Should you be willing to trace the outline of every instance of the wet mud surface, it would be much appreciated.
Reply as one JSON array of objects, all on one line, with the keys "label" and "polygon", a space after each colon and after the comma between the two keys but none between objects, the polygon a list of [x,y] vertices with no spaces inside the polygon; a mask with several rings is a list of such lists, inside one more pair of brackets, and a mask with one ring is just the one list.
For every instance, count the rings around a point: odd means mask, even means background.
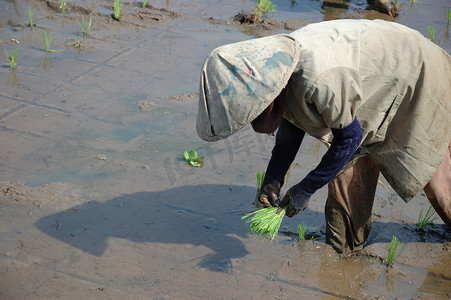
[{"label": "wet mud surface", "polygon": [[[399,1],[399,17],[393,18],[368,8],[365,1],[352,1],[343,6],[342,1],[275,1],[277,11],[266,16],[261,24],[242,24],[234,17],[255,7],[255,1],[150,1],[146,8],[140,2],[124,2],[119,20],[113,19],[113,1],[68,1],[63,15],[58,1],[1,1],[0,6],[0,47],[9,51],[19,49],[16,71],[10,70],[5,55],[0,61],[0,299],[364,299],[448,299],[451,295],[451,232],[439,219],[422,232],[415,231],[419,212],[430,206],[422,192],[406,205],[382,178],[378,187],[373,216],[373,228],[365,249],[342,258],[325,243],[324,207],[327,191],[323,188],[312,197],[309,208],[292,219],[284,218],[278,237],[272,242],[247,235],[248,227],[240,218],[254,209],[255,173],[266,168],[275,138],[254,133],[250,126],[226,140],[211,144],[202,142],[195,133],[199,71],[206,55],[217,46],[259,36],[294,30],[312,22],[346,18],[386,19],[408,25],[429,37],[427,26],[434,26],[436,43],[451,53],[446,17],[449,0],[424,1]],[[303,178],[317,163],[325,149],[315,150],[315,140],[309,137],[296,158],[283,191]],[[392,235],[398,236],[404,246],[391,268],[385,264]],[[206,162],[202,168],[187,167],[182,152],[196,149]],[[307,236],[321,236],[317,241],[299,241],[296,226],[303,222],[308,226]],[[83,36],[81,23],[92,17],[93,28],[88,37]],[[43,30],[52,35],[49,54],[44,51]],[[33,28],[28,27],[27,9],[33,9]]]}]

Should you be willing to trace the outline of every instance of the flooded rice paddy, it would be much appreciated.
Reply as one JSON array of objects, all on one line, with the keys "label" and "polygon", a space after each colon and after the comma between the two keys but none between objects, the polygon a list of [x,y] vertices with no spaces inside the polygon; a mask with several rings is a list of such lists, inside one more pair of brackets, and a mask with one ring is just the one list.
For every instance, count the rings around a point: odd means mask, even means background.
[{"label": "flooded rice paddy", "polygon": [[[265,169],[274,141],[273,137],[255,134],[249,126],[226,140],[211,144],[200,141],[195,131],[199,73],[204,57],[217,46],[259,36],[291,31],[313,22],[347,18],[385,19],[407,25],[429,37],[428,26],[434,26],[436,43],[451,53],[445,9],[451,8],[449,0],[399,0],[399,17],[394,18],[367,8],[366,1],[350,1],[282,0],[274,1],[277,12],[267,14],[262,25],[240,24],[233,19],[240,11],[253,9],[256,1],[244,0],[151,1],[144,8],[141,1],[124,1],[119,21],[113,19],[113,1],[68,0],[63,15],[60,1],[0,0],[0,47],[9,51],[19,49],[16,70],[9,70],[6,54],[0,60],[0,299],[390,299],[449,299],[451,295],[451,231],[438,219],[422,233],[415,230],[420,210],[426,211],[430,205],[422,192],[406,205],[381,177],[374,208],[372,232],[365,248],[349,257],[339,257],[325,242],[324,208],[327,191],[323,188],[313,196],[308,209],[292,219],[285,218],[277,238],[272,242],[247,235],[248,227],[240,218],[254,209],[255,173]],[[313,152],[315,141],[308,137],[292,167],[284,190],[301,179],[315,166],[325,149]],[[388,268],[385,261],[393,234],[405,245],[392,267]],[[189,168],[183,160],[183,151],[196,149],[206,162],[202,168]],[[307,236],[321,236],[317,241],[299,241],[296,226],[303,222],[308,225]],[[43,38],[43,30],[52,37],[46,54]],[[27,9],[33,9],[33,27],[28,26]],[[91,16],[92,32],[83,35],[83,20],[86,28]]]}]

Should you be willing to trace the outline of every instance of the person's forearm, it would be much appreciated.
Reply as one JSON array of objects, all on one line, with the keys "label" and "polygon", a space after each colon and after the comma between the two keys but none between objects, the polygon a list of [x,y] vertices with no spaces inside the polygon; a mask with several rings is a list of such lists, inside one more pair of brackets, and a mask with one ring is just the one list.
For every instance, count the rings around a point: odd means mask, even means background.
[{"label": "person's forearm", "polygon": [[285,119],[282,119],[282,121],[277,132],[275,145],[272,151],[272,155],[268,165],[263,185],[270,184],[279,183],[281,187],[283,185],[285,176],[295,158],[306,132],[295,126]]},{"label": "person's forearm", "polygon": [[351,124],[341,129],[331,129],[334,136],[331,146],[321,160],[320,164],[313,170],[298,184],[299,192],[303,194],[304,197],[310,197],[314,192],[328,183],[335,177],[348,162],[359,146],[362,139],[362,133],[360,124],[356,118]]}]

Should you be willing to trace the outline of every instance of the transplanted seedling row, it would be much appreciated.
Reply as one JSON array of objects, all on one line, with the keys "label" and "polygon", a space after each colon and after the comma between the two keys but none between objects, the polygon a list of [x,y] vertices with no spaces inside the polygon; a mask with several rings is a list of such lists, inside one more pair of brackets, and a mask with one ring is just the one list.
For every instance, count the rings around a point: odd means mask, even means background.
[{"label": "transplanted seedling row", "polygon": [[[451,10],[449,7],[447,10],[447,26],[445,35],[445,39],[447,39],[448,34],[449,30],[449,27],[451,19]],[[429,35],[430,39],[433,41],[435,41],[435,30],[434,26],[430,25],[427,28]]]},{"label": "transplanted seedling row", "polygon": [[[47,33],[45,29],[42,30],[42,35],[44,47],[44,50],[46,53],[58,51],[51,48],[51,44],[53,33],[51,32]],[[8,62],[10,70],[14,70],[16,68],[18,53],[18,49],[15,50],[15,53],[12,49],[10,54],[4,49]],[[92,31],[94,26],[93,27],[92,17],[90,16],[87,24],[83,18],[81,25],[79,22],[81,28],[83,37],[88,37]],[[28,25],[31,29],[38,27],[37,23],[34,23],[33,16],[34,13],[32,8],[27,8]],[[66,5],[64,1],[65,0],[61,0],[61,11],[64,15],[66,11]]]}]

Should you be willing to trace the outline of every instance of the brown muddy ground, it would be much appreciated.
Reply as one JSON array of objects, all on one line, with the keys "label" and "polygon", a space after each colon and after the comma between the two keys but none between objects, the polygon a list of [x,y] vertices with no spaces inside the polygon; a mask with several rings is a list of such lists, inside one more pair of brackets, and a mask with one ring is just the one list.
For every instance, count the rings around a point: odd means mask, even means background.
[{"label": "brown muddy ground", "polygon": [[[381,178],[374,209],[373,230],[365,249],[342,259],[324,242],[324,218],[325,188],[313,196],[309,209],[292,219],[285,219],[278,237],[272,242],[259,240],[247,235],[247,226],[239,218],[254,209],[255,173],[266,168],[274,138],[255,134],[249,127],[227,140],[211,144],[200,141],[195,132],[199,71],[204,58],[216,46],[254,37],[293,30],[311,22],[341,18],[380,18],[405,24],[429,36],[427,26],[434,25],[436,42],[451,53],[446,16],[449,0],[399,1],[400,13],[396,19],[366,8],[365,1],[353,1],[344,7],[341,0],[327,2],[306,0],[276,1],[277,12],[269,14],[262,24],[242,25],[234,21],[235,15],[254,6],[256,1],[243,0],[219,1],[149,1],[150,6],[143,8],[140,2],[125,2],[119,22],[112,18],[112,1],[67,1],[65,15],[61,14],[60,1],[2,0],[0,4],[0,47],[9,51],[19,49],[17,69],[11,72],[2,53],[0,71],[0,299],[9,299],[363,299],[449,299],[451,295],[451,232],[438,219],[421,234],[415,231],[418,214],[430,206],[422,193],[405,205]],[[318,161],[313,139],[309,138],[298,155],[287,182],[288,187],[302,178]],[[384,263],[393,233],[405,244],[391,269]],[[204,168],[190,168],[181,160],[184,150],[196,149],[205,159]],[[307,236],[322,236],[318,241],[298,242],[296,225],[303,222],[308,225]],[[80,24],[91,16],[95,27],[88,37],[83,37]],[[50,54],[44,51],[42,30],[52,34]],[[29,7],[33,10],[34,28],[27,27]]]}]

